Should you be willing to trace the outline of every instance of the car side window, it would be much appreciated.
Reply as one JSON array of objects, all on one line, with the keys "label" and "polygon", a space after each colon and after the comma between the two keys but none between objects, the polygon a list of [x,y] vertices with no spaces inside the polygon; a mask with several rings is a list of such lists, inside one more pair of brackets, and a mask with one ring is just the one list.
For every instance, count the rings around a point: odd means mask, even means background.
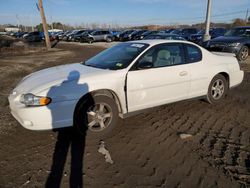
[{"label": "car side window", "polygon": [[143,56],[138,62],[138,64],[147,62],[152,63],[152,66],[153,68],[170,66],[184,64],[184,57],[183,53],[182,46],[177,43],[173,43],[173,44],[162,44],[152,48],[146,52]]},{"label": "car side window", "polygon": [[202,54],[201,50],[197,47],[193,45],[188,44],[184,45],[186,46],[187,59],[187,63],[191,63],[198,62],[202,60]]}]

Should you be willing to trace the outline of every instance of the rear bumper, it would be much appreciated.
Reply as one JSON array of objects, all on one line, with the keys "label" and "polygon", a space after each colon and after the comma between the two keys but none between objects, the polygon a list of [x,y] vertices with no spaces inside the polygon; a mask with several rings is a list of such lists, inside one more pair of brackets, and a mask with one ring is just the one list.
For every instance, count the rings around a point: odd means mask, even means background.
[{"label": "rear bumper", "polygon": [[243,80],[244,76],[244,72],[240,70],[241,71],[234,72],[230,74],[230,88],[236,87],[237,86],[241,84]]}]

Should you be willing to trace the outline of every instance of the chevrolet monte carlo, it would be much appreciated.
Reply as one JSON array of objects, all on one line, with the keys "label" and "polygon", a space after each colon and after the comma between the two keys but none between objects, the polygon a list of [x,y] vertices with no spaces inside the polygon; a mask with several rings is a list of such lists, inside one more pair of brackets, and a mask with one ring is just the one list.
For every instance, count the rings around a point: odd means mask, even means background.
[{"label": "chevrolet monte carlo", "polygon": [[54,129],[71,126],[75,126],[80,131],[89,130],[88,133],[99,134],[105,134],[111,130],[117,123],[119,116],[123,118],[140,111],[146,109],[161,105],[193,98],[202,98],[213,104],[221,101],[230,88],[238,85],[242,82],[244,74],[240,67],[236,58],[229,55],[212,53],[197,45],[186,41],[162,40],[143,40],[123,43],[118,44],[104,51],[84,62],[59,66],[42,70],[31,74],[22,79],[9,96],[9,102],[12,115],[16,118],[21,125],[26,128],[32,130],[43,130]]}]

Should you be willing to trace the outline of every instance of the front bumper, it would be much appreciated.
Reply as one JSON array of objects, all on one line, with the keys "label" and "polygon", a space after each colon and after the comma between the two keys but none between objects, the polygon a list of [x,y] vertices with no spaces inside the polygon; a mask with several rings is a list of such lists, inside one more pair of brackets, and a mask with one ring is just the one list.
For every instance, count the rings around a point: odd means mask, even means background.
[{"label": "front bumper", "polygon": [[19,102],[20,96],[22,95],[16,95],[12,94],[8,97],[11,113],[16,120],[25,128],[31,130],[48,130],[60,128],[64,127],[68,127],[73,125],[73,115],[75,106],[77,102],[76,100],[58,102],[56,103],[52,103],[46,106],[31,107],[27,107],[23,104]]}]

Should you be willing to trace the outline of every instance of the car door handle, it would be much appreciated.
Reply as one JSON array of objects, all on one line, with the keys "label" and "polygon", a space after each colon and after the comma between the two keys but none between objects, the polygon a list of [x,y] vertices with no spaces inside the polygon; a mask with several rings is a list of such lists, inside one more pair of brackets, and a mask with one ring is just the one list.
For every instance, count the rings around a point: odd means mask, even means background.
[{"label": "car door handle", "polygon": [[183,71],[178,74],[181,76],[185,76],[189,73],[187,71]]}]

